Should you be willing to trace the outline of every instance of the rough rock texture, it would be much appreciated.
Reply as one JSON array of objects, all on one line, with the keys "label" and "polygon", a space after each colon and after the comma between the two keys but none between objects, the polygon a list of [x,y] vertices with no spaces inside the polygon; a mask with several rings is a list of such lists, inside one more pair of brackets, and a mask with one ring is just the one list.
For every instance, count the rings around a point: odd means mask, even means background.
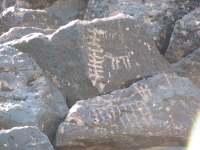
[{"label": "rough rock texture", "polygon": [[128,88],[121,90],[114,91],[109,94],[78,102],[71,108],[66,119],[59,127],[56,137],[56,148],[59,150],[77,149],[82,150],[106,149],[120,150],[125,149],[129,150],[136,149],[145,149],[153,147],[182,146],[186,146],[190,129],[194,121],[200,105],[200,89],[196,88],[188,79],[172,75],[162,74],[158,74],[133,84]]},{"label": "rough rock texture", "polygon": [[39,10],[25,9],[21,8],[17,9],[13,7],[9,7],[8,9],[3,12],[2,13],[0,16],[0,33],[2,33],[7,32],[10,28],[15,27],[32,27],[44,29],[53,29],[57,28],[62,25],[62,21],[57,17],[53,15],[48,14],[45,10]]},{"label": "rough rock texture", "polygon": [[13,48],[0,46],[0,51],[0,129],[10,129],[13,127],[28,125],[32,126],[36,126],[49,137],[51,141],[58,126],[66,116],[68,112],[67,106],[65,101],[61,93],[47,77],[45,77],[43,72],[40,68],[36,63],[34,59],[23,53],[18,51]]},{"label": "rough rock texture", "polygon": [[[88,0],[58,0],[52,5],[42,10],[39,10],[27,9],[27,7],[19,7],[13,6],[6,9],[1,13],[0,18],[0,34],[7,32],[10,28],[15,27],[32,27],[44,29],[56,29],[63,25],[64,25],[75,19],[83,19],[84,14],[85,14],[87,3]],[[26,0],[31,2],[34,0]],[[36,0],[39,1],[45,1],[43,0]]]},{"label": "rough rock texture", "polygon": [[199,8],[185,16],[182,19],[177,21],[175,26],[174,29],[172,36],[170,40],[169,46],[165,55],[166,59],[171,63],[174,63],[178,61],[182,58],[196,50],[196,49],[200,47],[200,6]]},{"label": "rough rock texture", "polygon": [[11,28],[8,32],[5,33],[0,36],[0,43],[2,43],[2,44],[6,42],[22,38],[23,36],[33,33],[40,33],[47,34],[45,35],[51,34],[57,30],[53,29],[46,29],[48,30],[38,28],[30,27],[13,27],[15,28]]},{"label": "rough rock texture", "polygon": [[119,16],[103,19],[95,20],[91,22],[83,21],[84,22],[78,20],[60,28],[55,33],[48,37],[42,34],[34,34],[31,36],[26,36],[19,40],[12,41],[5,44],[13,46],[21,51],[26,52],[38,60],[39,65],[46,71],[52,75],[53,80],[66,96],[68,105],[71,107],[77,100],[90,98],[98,95],[107,93],[117,89],[129,86],[133,82],[152,75],[157,72],[173,73],[173,71],[165,60],[160,55],[150,37],[144,33],[141,27],[132,17],[124,15],[117,15]]},{"label": "rough rock texture", "polygon": [[132,16],[136,19],[144,26],[146,30],[152,37],[159,51],[163,54],[166,52],[174,25],[175,21],[183,17],[184,15],[193,10],[197,7],[200,6],[199,2],[192,0],[190,1],[168,0],[116,0],[90,0],[88,4],[88,9],[84,18],[84,19],[89,20],[91,20],[95,18],[101,18],[111,16],[113,16],[120,13],[127,14]]},{"label": "rough rock texture", "polygon": [[190,54],[184,58],[182,59],[178,62],[174,64],[172,64],[173,67],[179,76],[186,77],[188,77],[193,83],[195,85],[199,88],[200,88],[200,48],[198,49],[191,54]]},{"label": "rough rock texture", "polygon": [[1,130],[0,133],[0,142],[1,150],[54,150],[53,146],[51,145],[49,139],[36,127],[27,126],[23,127],[16,127],[9,130]]},{"label": "rough rock texture", "polygon": [[43,9],[50,6],[56,1],[58,0],[1,0],[0,3],[0,13],[6,9],[12,6],[15,6],[17,8],[35,9]]}]

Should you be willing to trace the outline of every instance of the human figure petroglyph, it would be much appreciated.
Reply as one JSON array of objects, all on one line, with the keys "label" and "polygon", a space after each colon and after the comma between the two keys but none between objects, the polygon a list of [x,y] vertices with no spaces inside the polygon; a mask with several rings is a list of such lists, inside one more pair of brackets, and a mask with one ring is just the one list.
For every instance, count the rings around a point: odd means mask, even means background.
[{"label": "human figure petroglyph", "polygon": [[150,90],[146,84],[142,84],[139,86],[137,85],[139,84],[135,85],[134,86],[134,87],[136,90],[145,101],[145,97],[146,98],[151,95],[152,95]]}]

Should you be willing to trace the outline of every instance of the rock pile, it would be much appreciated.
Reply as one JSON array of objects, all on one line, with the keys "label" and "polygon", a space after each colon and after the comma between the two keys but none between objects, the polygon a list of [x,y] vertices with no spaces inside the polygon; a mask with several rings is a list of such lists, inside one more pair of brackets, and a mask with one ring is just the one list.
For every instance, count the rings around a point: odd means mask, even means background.
[{"label": "rock pile", "polygon": [[199,76],[200,60],[200,21],[199,17],[200,5],[199,0],[85,0],[1,0],[0,5],[0,138],[0,149],[5,150],[21,149],[60,150],[185,150],[193,138],[191,132],[199,115],[200,101],[200,80]]}]

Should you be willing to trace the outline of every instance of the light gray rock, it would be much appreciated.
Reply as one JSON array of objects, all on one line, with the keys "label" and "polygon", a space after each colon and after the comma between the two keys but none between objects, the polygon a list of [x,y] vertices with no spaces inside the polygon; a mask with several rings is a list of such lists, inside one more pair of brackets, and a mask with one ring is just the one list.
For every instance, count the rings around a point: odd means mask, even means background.
[{"label": "light gray rock", "polygon": [[200,75],[199,77],[200,73],[200,48],[198,49],[192,53],[185,57],[180,60],[179,62],[172,64],[172,66],[179,76],[184,77],[186,77],[190,79],[190,81],[192,81],[194,85],[196,85],[199,89],[200,87]]},{"label": "light gray rock", "polygon": [[70,110],[68,115],[63,123],[59,127],[56,137],[56,149],[61,150],[74,150],[76,149],[83,150],[108,149],[120,150],[125,149],[129,150],[136,149],[145,149],[153,147],[168,147],[185,146],[189,138],[190,130],[199,112],[198,112],[200,104],[200,89],[193,85],[188,79],[174,75],[158,74],[133,84],[128,88],[121,90],[116,90],[109,94],[77,102]]},{"label": "light gray rock", "polygon": [[43,9],[50,6],[56,1],[58,0],[1,0],[0,3],[0,13],[6,9],[13,6],[17,8],[35,9]]},{"label": "light gray rock", "polygon": [[165,55],[166,59],[171,63],[173,63],[177,62],[182,58],[186,56],[194,51],[198,48],[200,47],[200,7],[198,8],[182,18],[182,19],[177,21],[175,26],[174,29],[172,36],[170,40],[169,46]]},{"label": "light gray rock", "polygon": [[26,35],[33,33],[39,33],[48,34],[46,35],[51,34],[57,30],[53,29],[46,29],[48,30],[38,28],[28,27],[14,27],[12,28],[7,32],[1,35],[0,38],[0,43],[3,44],[3,43],[17,39],[19,39]]},{"label": "light gray rock", "polygon": [[48,73],[52,76],[52,79],[63,92],[67,99],[68,106],[71,107],[77,100],[90,98],[98,95],[107,93],[117,89],[126,87],[134,82],[146,77],[151,76],[157,72],[173,73],[173,71],[165,60],[160,55],[154,43],[148,35],[144,33],[140,25],[132,17],[125,15],[119,15],[114,17],[95,20],[91,22],[77,20],[72,22],[67,25],[60,28],[50,36],[46,36],[42,34],[35,34],[23,37],[22,39],[9,42],[4,45],[10,45],[24,52],[28,53],[36,59],[37,59],[40,66]]},{"label": "light gray rock", "polygon": [[0,142],[1,150],[54,150],[54,149],[49,140],[48,137],[43,134],[37,127],[25,126],[23,127],[15,127],[9,130],[1,130],[0,133]]},{"label": "light gray rock", "polygon": [[[0,16],[0,34],[7,32],[10,28],[15,27],[31,27],[45,29],[56,29],[63,25],[64,25],[75,19],[83,19],[86,9],[88,0],[58,0],[52,5],[42,10],[38,10],[28,9],[29,7],[23,6],[19,6],[19,7],[15,6],[9,7],[2,12]],[[33,3],[32,0],[24,0],[27,1]],[[40,0],[36,0],[38,1],[42,1],[46,2],[48,1]],[[52,0],[48,2],[51,2],[56,0]],[[19,2],[23,3],[23,0]],[[28,5],[27,3],[23,5]],[[40,4],[38,5],[42,4],[44,3],[38,3]],[[35,0],[34,1],[36,4]]]},{"label": "light gray rock", "polygon": [[10,28],[15,27],[32,27],[44,29],[55,29],[62,25],[62,21],[57,17],[53,15],[48,14],[45,10],[37,10],[18,8],[20,9],[13,7],[9,7],[9,8],[2,12],[0,16],[0,33],[2,33],[7,32]]},{"label": "light gray rock", "polygon": [[36,126],[49,137],[50,140],[52,140],[58,126],[62,121],[68,113],[68,109],[65,101],[60,91],[54,85],[51,80],[46,77],[41,69],[37,64],[35,60],[28,55],[18,51],[13,48],[0,46],[0,129],[10,129],[14,127],[28,125],[32,126]]},{"label": "light gray rock", "polygon": [[103,0],[105,1],[99,0],[90,0],[88,4],[88,8],[84,18],[86,20],[91,20],[95,18],[102,18],[111,16],[115,16],[115,15],[120,13],[127,14],[132,16],[139,21],[140,24],[143,25],[146,30],[152,37],[159,51],[164,55],[165,51],[166,52],[174,25],[175,21],[182,18],[184,15],[193,10],[199,6],[200,6],[200,3],[196,1],[192,1],[166,0]]}]

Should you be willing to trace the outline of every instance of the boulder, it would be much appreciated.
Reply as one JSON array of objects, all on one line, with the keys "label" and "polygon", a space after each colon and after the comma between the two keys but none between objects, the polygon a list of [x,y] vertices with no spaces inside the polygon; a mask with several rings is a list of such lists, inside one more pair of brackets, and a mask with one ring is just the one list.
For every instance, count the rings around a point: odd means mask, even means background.
[{"label": "boulder", "polygon": [[0,13],[6,9],[12,6],[15,6],[17,8],[35,9],[43,9],[50,6],[56,1],[58,0],[1,0],[0,3]]},{"label": "boulder", "polygon": [[158,49],[161,53],[163,56],[165,52],[166,52],[174,25],[175,21],[182,18],[184,15],[193,10],[199,6],[200,6],[199,2],[191,0],[191,1],[168,0],[125,0],[127,1],[121,0],[108,0],[104,1],[100,0],[89,0],[88,7],[87,11],[84,18],[86,20],[91,20],[95,18],[102,18],[111,16],[115,16],[115,15],[120,13],[127,14],[132,16],[137,20],[138,20],[141,25],[143,25],[146,30],[147,33],[150,34],[156,45]]},{"label": "boulder", "polygon": [[43,29],[31,27],[14,27],[12,28],[7,32],[1,35],[0,38],[0,43],[2,44],[6,42],[22,38],[23,36],[33,33],[40,33],[47,34],[45,35],[51,34],[57,30],[53,29]]},{"label": "boulder", "polygon": [[45,10],[37,10],[18,8],[20,9],[13,7],[9,7],[9,8],[2,12],[2,13],[0,16],[0,34],[1,34],[8,31],[10,28],[15,27],[31,27],[45,29],[55,29],[62,25],[62,21],[57,17],[53,15],[48,14]]},{"label": "boulder", "polygon": [[56,149],[59,150],[77,150],[75,149],[84,150],[109,149],[119,150],[126,149],[145,149],[155,147],[167,147],[186,146],[190,133],[190,129],[193,125],[200,106],[200,89],[193,85],[188,79],[174,75],[163,74],[161,73],[135,83],[125,89],[117,90],[105,95],[77,102],[69,111],[69,113],[65,120],[59,127],[56,136]]},{"label": "boulder", "polygon": [[14,127],[29,125],[30,126],[36,126],[52,140],[58,126],[63,120],[66,116],[68,112],[68,109],[65,101],[61,93],[51,80],[46,77],[41,69],[37,64],[35,60],[28,55],[10,47],[6,47],[0,46],[0,130],[5,129],[10,129]]},{"label": "boulder", "polygon": [[43,9],[47,7],[49,7],[55,2],[59,0],[14,0],[16,1],[15,6],[19,8],[19,7],[29,9]]},{"label": "boulder", "polygon": [[22,127],[15,127],[9,130],[1,130],[0,133],[0,140],[1,150],[54,150],[54,149],[49,140],[47,136],[46,136],[36,127],[29,126],[26,126]]},{"label": "boulder", "polygon": [[58,0],[50,7],[48,7],[44,10],[49,14],[54,15],[61,19],[64,25],[76,19],[83,19],[87,8],[88,0]]},{"label": "boulder", "polygon": [[39,65],[49,74],[54,82],[63,92],[67,99],[68,106],[71,107],[77,100],[90,98],[98,95],[107,93],[117,89],[126,87],[134,82],[146,77],[151,76],[157,72],[173,73],[174,72],[169,65],[160,55],[154,43],[148,35],[143,32],[143,28],[132,17],[125,15],[120,15],[110,18],[98,19],[91,21],[84,21],[76,20],[60,28],[50,36],[46,36],[40,33],[26,36],[19,40],[12,41],[4,44],[5,45],[10,45],[20,50],[29,54],[33,57],[38,60]]},{"label": "boulder", "polygon": [[176,63],[172,64],[172,66],[179,76],[184,77],[186,77],[190,79],[190,81],[192,81],[194,85],[196,85],[199,89],[200,87],[200,75],[199,77],[200,73],[200,48],[198,49],[192,53],[183,58],[179,61]]},{"label": "boulder", "polygon": [[[0,35],[3,33],[7,32],[10,28],[15,27],[31,27],[45,29],[56,29],[63,25],[64,25],[75,19],[83,19],[86,9],[88,0],[58,0],[52,5],[42,10],[39,10],[27,9],[30,8],[25,6],[30,4],[26,2],[30,2],[37,5],[42,5],[43,3],[48,1],[49,3],[56,0],[36,0],[39,1],[44,1],[40,3],[36,3],[35,0],[25,0],[26,4],[18,6],[16,5],[9,7],[2,12],[0,16]],[[19,1],[20,4],[23,4],[23,1]]]},{"label": "boulder", "polygon": [[165,55],[166,59],[171,63],[173,63],[177,62],[182,58],[186,56],[194,51],[198,48],[200,47],[200,7],[198,8],[182,18],[176,22],[172,36],[170,40],[169,46]]}]

